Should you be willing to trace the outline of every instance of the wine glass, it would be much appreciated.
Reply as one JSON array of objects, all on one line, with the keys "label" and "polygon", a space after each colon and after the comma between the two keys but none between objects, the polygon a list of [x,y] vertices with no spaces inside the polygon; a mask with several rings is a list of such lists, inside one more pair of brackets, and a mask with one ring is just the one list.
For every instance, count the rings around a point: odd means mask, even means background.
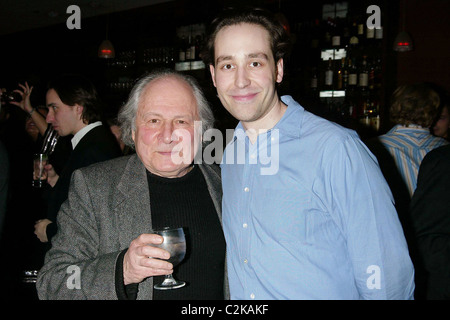
[{"label": "wine glass", "polygon": [[[154,234],[157,234],[162,236],[164,240],[161,245],[153,245],[153,246],[161,248],[169,252],[171,257],[167,260],[175,266],[177,265],[184,259],[186,252],[186,245],[185,236],[183,228],[171,228],[167,227],[160,230],[153,231]],[[173,274],[168,274],[170,275],[165,275],[165,279],[162,283],[154,285],[154,289],[163,290],[176,289],[185,286],[185,282],[174,279]]]}]

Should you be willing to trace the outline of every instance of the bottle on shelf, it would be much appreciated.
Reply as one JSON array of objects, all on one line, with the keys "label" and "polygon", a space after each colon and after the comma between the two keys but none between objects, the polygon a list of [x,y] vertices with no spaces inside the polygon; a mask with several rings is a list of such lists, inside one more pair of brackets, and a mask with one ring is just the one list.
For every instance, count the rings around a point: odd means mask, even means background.
[{"label": "bottle on shelf", "polygon": [[378,40],[382,40],[383,38],[383,27],[381,26],[375,29],[375,39]]},{"label": "bottle on shelf", "polygon": [[345,25],[344,25],[342,29],[341,46],[345,47],[349,45],[350,38],[351,38],[350,28],[347,24]]},{"label": "bottle on shelf", "polygon": [[358,29],[356,21],[352,23],[350,38],[349,40],[349,44],[355,46],[359,44]]},{"label": "bottle on shelf", "polygon": [[187,45],[186,44],[186,40],[184,36],[182,36],[179,43],[179,49],[178,60],[179,62],[183,62],[186,61],[186,49]]},{"label": "bottle on shelf", "polygon": [[328,61],[328,66],[325,72],[325,89],[328,90],[332,90],[333,88],[333,62],[331,56]]},{"label": "bottle on shelf", "polygon": [[190,60],[195,60],[196,54],[195,38],[192,35],[188,38],[190,39],[189,44],[189,49],[188,49],[190,52]]},{"label": "bottle on shelf", "polygon": [[353,91],[357,85],[358,78],[356,64],[353,63],[352,59],[348,59],[348,74],[349,72],[348,79],[348,85]]},{"label": "bottle on shelf", "polygon": [[189,33],[187,44],[186,42],[185,51],[185,61],[189,61],[193,60],[191,58],[191,36]]},{"label": "bottle on shelf", "polygon": [[332,31],[332,27],[333,23],[331,18],[328,18],[327,22],[325,26],[325,30],[323,36],[323,47],[328,48],[332,47],[331,46]]},{"label": "bottle on shelf", "polygon": [[370,91],[373,91],[375,88],[375,64],[373,63],[371,63],[369,67],[368,82],[368,86]]},{"label": "bottle on shelf", "polygon": [[381,88],[382,84],[382,66],[381,59],[379,56],[376,60],[375,64],[374,73],[374,81],[375,89],[378,90]]},{"label": "bottle on shelf", "polygon": [[311,38],[310,47],[314,51],[320,47],[321,30],[320,29],[320,21],[319,19],[315,19],[313,23],[311,34]]},{"label": "bottle on shelf", "polygon": [[346,71],[345,64],[345,58],[342,58],[340,67],[338,70],[337,74],[337,78],[336,89],[338,90],[342,90],[347,87],[348,74],[346,78],[345,79],[345,74],[347,70]]},{"label": "bottle on shelf", "polygon": [[369,28],[368,26],[366,29],[366,38],[368,41],[369,44],[372,40],[376,39],[375,38],[375,28],[373,27]]},{"label": "bottle on shelf", "polygon": [[363,90],[367,89],[368,85],[369,76],[369,72],[367,62],[367,56],[363,56],[363,60],[361,65],[361,69],[359,75],[359,88],[360,86],[362,91]]},{"label": "bottle on shelf", "polygon": [[313,93],[317,92],[318,88],[318,81],[317,72],[317,68],[314,67],[312,70],[312,74],[310,84],[310,88]]},{"label": "bottle on shelf", "polygon": [[200,53],[200,49],[202,46],[202,40],[201,35],[196,35],[195,38],[195,45],[194,43],[195,49],[194,60],[201,60]]},{"label": "bottle on shelf", "polygon": [[359,42],[359,44],[364,45],[365,45],[366,41],[365,40],[365,25],[362,21],[358,21],[357,26],[357,35]]},{"label": "bottle on shelf", "polygon": [[341,45],[341,29],[340,31],[341,25],[340,20],[337,18],[332,21],[331,28],[332,29],[331,36],[331,44],[333,48],[339,48]]},{"label": "bottle on shelf", "polygon": [[[381,79],[381,72],[383,52],[383,28],[366,28],[367,16],[364,5],[355,5],[354,10],[348,10],[345,15],[337,15],[337,11],[326,11],[327,15],[322,14],[322,19],[308,19],[303,37],[310,45],[305,65],[311,65],[317,67],[310,69],[311,73],[306,78],[309,98],[317,97],[317,105],[322,111],[326,110],[328,116],[336,117],[350,125],[353,125],[360,121],[376,129],[379,125],[380,114],[379,109],[383,110],[380,101],[384,101]],[[352,117],[355,121],[348,122]]]}]

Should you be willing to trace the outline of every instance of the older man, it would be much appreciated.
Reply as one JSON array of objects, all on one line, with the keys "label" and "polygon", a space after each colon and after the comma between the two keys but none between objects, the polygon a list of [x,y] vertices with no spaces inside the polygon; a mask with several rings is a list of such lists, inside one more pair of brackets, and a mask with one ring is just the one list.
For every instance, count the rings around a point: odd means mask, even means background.
[{"label": "older man", "polygon": [[[194,155],[200,150],[200,144],[196,144],[194,122],[202,120],[203,130],[212,126],[213,116],[205,99],[194,79],[169,70],[151,74],[141,79],[132,90],[129,100],[119,113],[124,142],[136,149],[136,154],[75,171],[68,200],[62,207],[58,219],[59,231],[53,241],[53,248],[48,252],[45,265],[39,273],[37,286],[40,299],[187,299],[222,299],[227,297],[227,287],[224,283],[225,242],[221,226],[221,190],[220,173],[215,166],[193,164]],[[162,238],[150,230],[166,226],[182,226],[187,232],[187,256],[174,272],[176,276],[187,282],[187,286],[174,290],[159,291],[152,288],[156,278],[173,272],[172,264],[163,260],[169,258],[169,252],[151,245],[161,243]]]}]

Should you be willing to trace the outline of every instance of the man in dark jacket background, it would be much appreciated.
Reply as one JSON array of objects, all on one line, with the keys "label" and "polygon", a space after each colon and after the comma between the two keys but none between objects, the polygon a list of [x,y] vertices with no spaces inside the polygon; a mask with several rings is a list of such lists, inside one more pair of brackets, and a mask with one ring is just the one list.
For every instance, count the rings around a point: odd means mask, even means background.
[{"label": "man in dark jacket background", "polygon": [[87,79],[78,75],[64,75],[54,80],[49,85],[46,97],[46,104],[49,109],[46,122],[51,123],[60,136],[74,135],[71,141],[73,150],[60,175],[57,174],[51,164],[45,166],[48,174],[48,182],[52,187],[49,197],[47,218],[36,221],[35,228],[35,233],[41,242],[49,242],[57,232],[56,217],[61,205],[67,198],[72,172],[79,168],[120,156],[121,150],[109,127],[102,124],[101,119],[101,103],[94,85]]},{"label": "man in dark jacket background", "polygon": [[426,290],[426,299],[450,300],[450,199],[449,195],[450,185],[450,144],[430,151],[425,157],[421,164],[419,171],[417,189],[416,189],[411,202],[411,215],[420,256],[422,260],[427,273]]}]

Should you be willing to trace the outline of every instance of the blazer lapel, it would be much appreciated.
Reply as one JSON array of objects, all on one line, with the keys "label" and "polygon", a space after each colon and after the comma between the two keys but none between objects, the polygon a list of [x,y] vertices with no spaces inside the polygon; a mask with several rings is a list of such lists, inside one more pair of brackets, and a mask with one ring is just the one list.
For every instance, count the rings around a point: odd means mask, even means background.
[{"label": "blazer lapel", "polygon": [[114,208],[118,223],[117,229],[119,233],[118,236],[121,248],[127,248],[132,240],[133,240],[143,233],[149,233],[152,227],[151,222],[150,203],[150,199],[148,186],[145,168],[137,155],[132,155],[124,169],[122,177],[118,183],[116,195],[113,200],[115,203]]},{"label": "blazer lapel", "polygon": [[[129,247],[131,241],[135,239],[141,234],[146,233],[150,233],[152,226],[151,222],[150,201],[149,190],[147,181],[146,170],[142,163],[136,154],[131,156],[125,168],[122,176],[116,188],[117,191],[113,201],[115,201],[114,209],[118,224],[117,228],[120,247],[124,249]],[[145,300],[152,299],[153,291],[153,277],[150,277],[139,284],[138,300]]]}]

